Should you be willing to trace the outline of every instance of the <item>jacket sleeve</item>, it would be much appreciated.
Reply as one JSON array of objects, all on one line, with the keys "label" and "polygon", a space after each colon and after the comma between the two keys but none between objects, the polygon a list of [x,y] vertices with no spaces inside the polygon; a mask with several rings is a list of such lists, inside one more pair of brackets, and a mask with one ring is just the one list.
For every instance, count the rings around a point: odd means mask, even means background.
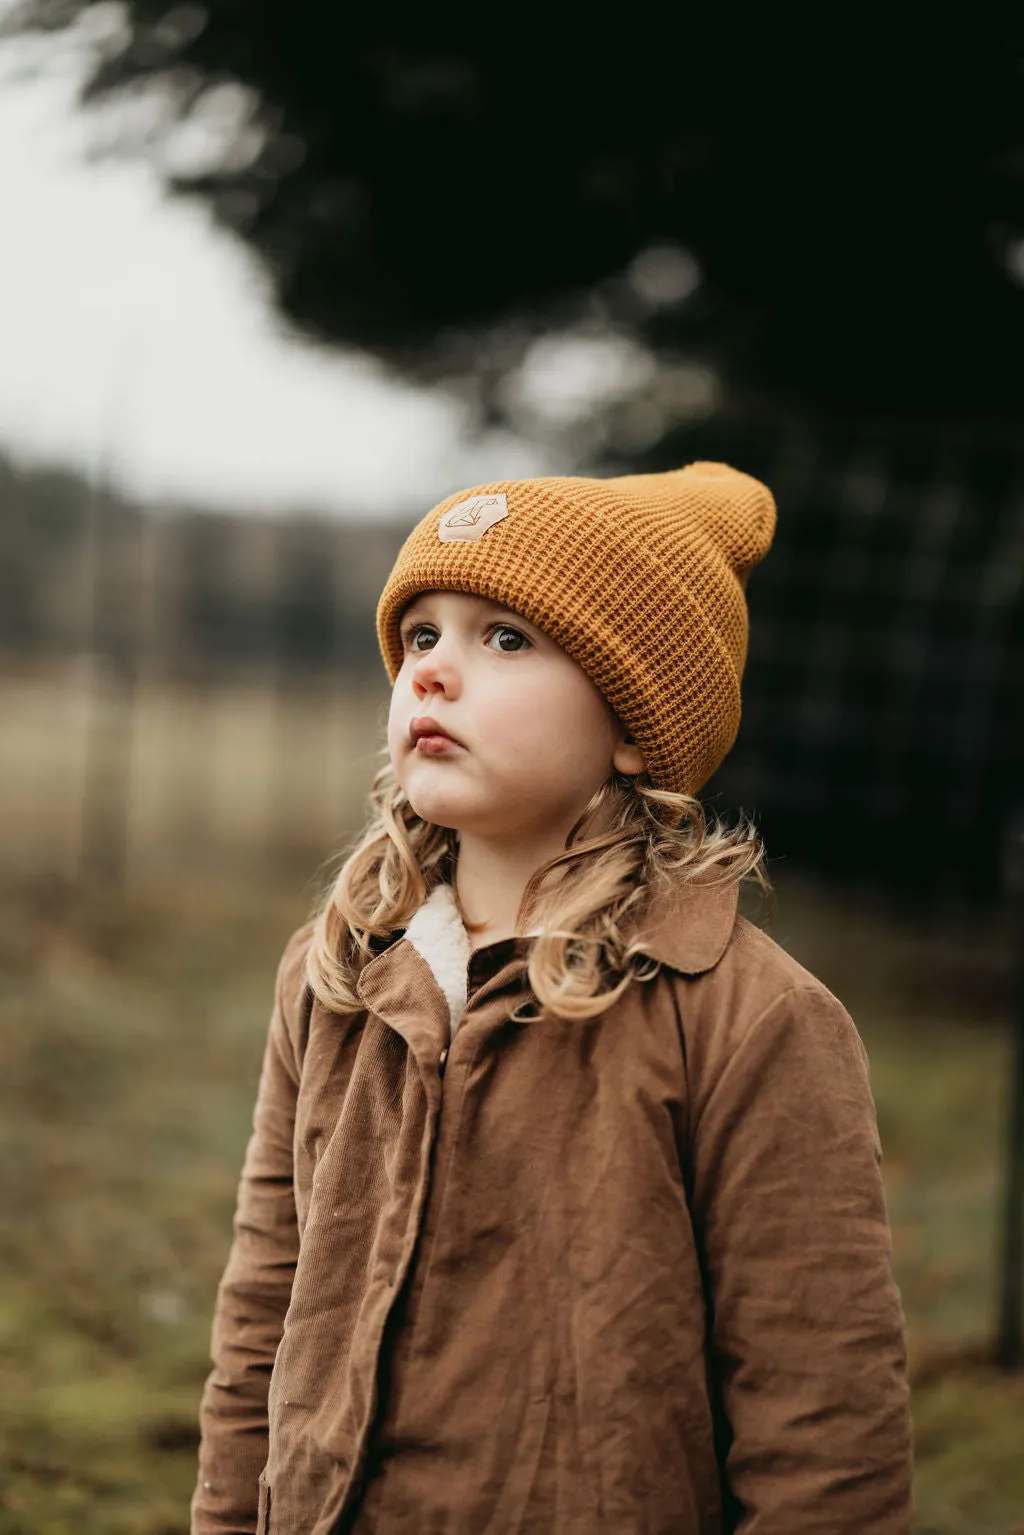
[{"label": "jacket sleeve", "polygon": [[891,1267],[891,1241],[880,1174],[881,1152],[864,1048],[847,1013],[823,986],[812,983],[789,988],[742,1033],[696,1111],[692,1129],[694,1211],[706,1266],[712,1380],[717,1384],[728,1528],[751,1535],[905,1535],[912,1529],[911,1442],[903,1317]]},{"label": "jacket sleeve", "polygon": [[301,993],[307,926],[291,937],[280,963],[254,1114],[254,1127],[245,1156],[237,1198],[231,1250],[217,1292],[211,1338],[212,1367],[201,1397],[199,1467],[191,1509],[191,1535],[256,1531],[259,1479],[269,1453],[267,1401],[271,1374],[290,1299],[299,1243],[293,1184],[293,1130],[300,1069],[293,1016],[296,996]]}]

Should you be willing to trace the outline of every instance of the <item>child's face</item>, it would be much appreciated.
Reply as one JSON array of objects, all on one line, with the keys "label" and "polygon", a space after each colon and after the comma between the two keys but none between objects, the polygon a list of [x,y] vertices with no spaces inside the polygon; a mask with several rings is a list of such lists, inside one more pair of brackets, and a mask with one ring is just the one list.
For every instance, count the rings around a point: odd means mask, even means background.
[{"label": "child's face", "polygon": [[[420,594],[406,607],[401,622],[404,658],[391,698],[388,741],[393,769],[415,812],[430,822],[492,839],[563,839],[591,796],[614,769],[630,774],[641,771],[644,760],[604,698],[580,667],[543,631],[510,610],[475,595],[444,591]],[[428,717],[454,738],[454,744],[413,738],[414,727]]]}]

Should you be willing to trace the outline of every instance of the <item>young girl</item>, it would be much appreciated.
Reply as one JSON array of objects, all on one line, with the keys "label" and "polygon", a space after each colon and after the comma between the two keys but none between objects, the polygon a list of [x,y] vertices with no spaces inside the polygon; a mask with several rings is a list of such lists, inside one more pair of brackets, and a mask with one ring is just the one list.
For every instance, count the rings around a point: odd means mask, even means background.
[{"label": "young girl", "polygon": [[826,988],[737,913],[737,882],[760,871],[761,849],[750,827],[710,828],[695,797],[735,739],[746,641],[745,575],[770,547],[776,509],[764,485],[721,464],[697,463],[677,472],[606,480],[550,479],[494,484],[450,498],[424,517],[403,546],[378,606],[378,634],[392,685],[387,764],[372,787],[372,820],[316,919],[292,936],[282,960],[228,1265],[218,1291],[192,1530],[364,1535],[722,1535],[891,1535],[911,1529],[909,1425],[902,1316],[894,1283],[865,1053],[849,1016]]}]

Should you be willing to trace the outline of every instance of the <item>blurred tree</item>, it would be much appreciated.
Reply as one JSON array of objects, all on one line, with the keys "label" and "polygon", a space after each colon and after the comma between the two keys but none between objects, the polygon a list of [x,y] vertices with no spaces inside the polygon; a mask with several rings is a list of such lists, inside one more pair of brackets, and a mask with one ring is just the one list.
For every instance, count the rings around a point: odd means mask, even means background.
[{"label": "blurred tree", "polygon": [[[421,377],[475,377],[492,409],[500,411],[500,382],[534,333],[587,319],[630,328],[660,352],[711,361],[736,404],[770,398],[799,412],[1010,418],[1024,400],[1024,161],[1022,49],[975,28],[931,29],[908,40],[861,31],[767,33],[642,12],[581,26],[442,11],[400,13],[283,0],[128,0],[125,29],[109,39],[89,92],[100,97],[159,83],[191,136],[178,133],[173,184],[204,196],[264,259],[286,316],[325,341],[363,346]],[[110,7],[79,0],[26,0],[19,22],[52,28]]]}]

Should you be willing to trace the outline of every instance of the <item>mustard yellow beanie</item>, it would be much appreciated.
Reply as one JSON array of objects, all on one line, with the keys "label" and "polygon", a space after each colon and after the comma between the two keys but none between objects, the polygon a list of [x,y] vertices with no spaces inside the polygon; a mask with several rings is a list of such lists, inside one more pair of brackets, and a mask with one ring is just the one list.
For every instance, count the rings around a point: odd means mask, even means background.
[{"label": "mustard yellow beanie", "polygon": [[377,634],[392,684],[402,666],[400,615],[415,594],[433,590],[456,590],[484,596],[521,614],[551,636],[585,671],[642,749],[654,787],[693,794],[709,779],[735,740],[740,718],[740,683],[746,655],[748,624],[744,589],[747,573],[768,551],[775,528],[775,502],[764,484],[722,463],[698,462],[672,472],[604,479],[567,477],[495,482],[449,496],[419,521],[400,551],[377,607]]}]

